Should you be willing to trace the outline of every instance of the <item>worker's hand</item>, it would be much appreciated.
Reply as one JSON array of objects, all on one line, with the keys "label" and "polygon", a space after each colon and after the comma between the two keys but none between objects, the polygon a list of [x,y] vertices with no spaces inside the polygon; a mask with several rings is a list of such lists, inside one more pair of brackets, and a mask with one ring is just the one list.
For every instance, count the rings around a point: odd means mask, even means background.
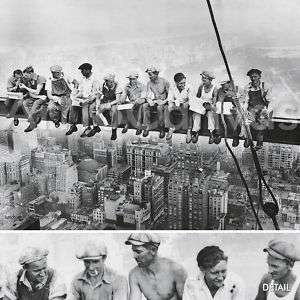
[{"label": "worker's hand", "polygon": [[19,83],[19,88],[24,89],[26,88],[26,85],[22,83]]},{"label": "worker's hand", "polygon": [[152,100],[148,99],[147,102],[148,102],[150,106],[154,106],[155,102]]}]

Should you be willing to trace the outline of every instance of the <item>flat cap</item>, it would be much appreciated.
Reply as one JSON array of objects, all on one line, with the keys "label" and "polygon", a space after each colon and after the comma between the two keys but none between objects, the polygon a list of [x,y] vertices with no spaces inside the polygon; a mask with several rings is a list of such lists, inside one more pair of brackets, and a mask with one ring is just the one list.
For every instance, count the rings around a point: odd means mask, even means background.
[{"label": "flat cap", "polygon": [[80,70],[92,70],[92,65],[89,63],[85,63],[81,64],[78,68]]},{"label": "flat cap", "polygon": [[220,85],[222,85],[230,83],[230,80],[224,80],[220,82]]},{"label": "flat cap", "polygon": [[250,76],[255,73],[259,75],[261,75],[262,71],[258,69],[251,69],[247,72],[247,76]]},{"label": "flat cap", "polygon": [[130,72],[130,73],[125,77],[130,79],[131,78],[138,78],[139,76],[140,75],[136,72]]},{"label": "flat cap", "polygon": [[159,73],[159,71],[156,67],[152,66],[149,66],[146,70],[145,72],[148,73],[150,72],[155,73]]},{"label": "flat cap", "polygon": [[24,252],[19,259],[19,263],[22,265],[30,263],[41,260],[41,259],[46,258],[49,253],[50,252],[46,249],[39,248],[33,247],[29,247],[25,249]]},{"label": "flat cap", "polygon": [[210,79],[215,79],[215,76],[212,72],[208,71],[203,71],[199,74],[202,76]]},{"label": "flat cap", "polygon": [[33,73],[34,71],[33,67],[30,65],[26,67],[23,71],[23,73]]},{"label": "flat cap", "polygon": [[144,233],[131,233],[125,242],[126,245],[130,245],[141,246],[145,244],[152,244],[158,247],[160,244],[160,239],[156,234],[152,233],[146,233],[142,232]]},{"label": "flat cap", "polygon": [[110,73],[106,73],[108,74],[105,74],[104,78],[103,76],[104,80],[114,81],[115,79],[115,74]]},{"label": "flat cap", "polygon": [[53,72],[61,72],[62,71],[62,67],[59,65],[54,65],[50,67],[50,71]]},{"label": "flat cap", "polygon": [[83,246],[82,248],[77,251],[76,256],[79,259],[85,260],[96,259],[100,259],[102,256],[106,256],[107,254],[107,249],[106,245],[102,242],[100,241],[94,242],[96,241],[87,241]]},{"label": "flat cap", "polygon": [[295,245],[281,240],[276,239],[272,239],[268,244],[268,247],[263,249],[263,251],[268,253],[270,255],[275,258],[282,259],[286,259],[294,261],[300,261],[300,249],[296,249]]}]

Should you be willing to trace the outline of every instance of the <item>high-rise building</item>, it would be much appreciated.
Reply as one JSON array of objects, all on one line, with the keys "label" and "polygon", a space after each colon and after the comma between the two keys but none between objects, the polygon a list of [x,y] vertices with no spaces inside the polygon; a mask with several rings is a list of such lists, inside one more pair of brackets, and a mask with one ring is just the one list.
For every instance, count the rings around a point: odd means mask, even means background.
[{"label": "high-rise building", "polygon": [[224,217],[225,217],[227,213],[228,201],[228,191],[224,190],[217,189],[213,189],[209,191],[209,226],[212,228],[220,229],[224,229]]},{"label": "high-rise building", "polygon": [[168,189],[168,229],[187,229],[188,225],[187,223],[188,219],[188,195],[189,183],[188,185],[189,180],[188,176],[184,172],[180,173],[176,173],[170,177]]},{"label": "high-rise building", "polygon": [[2,161],[0,161],[0,186],[5,185],[7,183],[6,170],[6,163]]},{"label": "high-rise building", "polygon": [[293,167],[293,163],[295,162],[297,155],[296,151],[294,151],[294,147],[293,145],[273,144],[268,144],[268,166],[271,168],[279,169],[281,168],[286,169],[290,169]]},{"label": "high-rise building", "polygon": [[29,160],[28,156],[23,156],[20,161],[19,167],[20,169],[20,178],[21,184],[23,184],[24,185],[29,183],[30,175],[30,158]]},{"label": "high-rise building", "polygon": [[127,163],[131,166],[132,174],[135,176],[139,176],[144,174],[145,170],[151,170],[155,166],[160,164],[162,165],[166,165],[170,163],[172,159],[171,153],[171,149],[169,145],[161,143],[150,143],[138,141],[139,142],[133,142],[127,145],[126,154],[127,152]]},{"label": "high-rise building", "polygon": [[78,180],[77,166],[74,164],[70,165],[65,163],[64,164],[58,165],[56,168],[56,191],[67,192],[70,190],[74,183],[76,183]]},{"label": "high-rise building", "polygon": [[82,205],[84,208],[87,207],[92,207],[95,205],[96,195],[96,186],[93,184],[85,184],[82,189],[81,200],[82,198]]}]

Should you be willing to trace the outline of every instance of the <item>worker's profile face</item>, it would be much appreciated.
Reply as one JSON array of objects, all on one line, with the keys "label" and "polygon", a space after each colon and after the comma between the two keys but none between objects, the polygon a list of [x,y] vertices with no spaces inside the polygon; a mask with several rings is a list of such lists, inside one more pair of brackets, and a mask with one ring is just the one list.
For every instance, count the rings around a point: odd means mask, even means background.
[{"label": "worker's profile face", "polygon": [[186,82],[186,78],[184,78],[180,81],[175,83],[177,84],[176,85],[179,90],[183,90],[185,88]]},{"label": "worker's profile face", "polygon": [[202,76],[202,81],[203,85],[210,85],[212,80],[212,79],[209,78],[205,76]]},{"label": "worker's profile face", "polygon": [[207,284],[212,287],[219,288],[223,286],[224,285],[224,281],[226,277],[227,271],[227,261],[225,260],[223,260],[218,263],[218,264],[211,268],[208,268],[200,271],[204,272],[204,276]]},{"label": "worker's profile face", "polygon": [[290,272],[291,268],[287,261],[275,258],[270,255],[268,255],[267,260],[268,268],[268,272],[274,280],[278,280],[282,278],[288,274]]},{"label": "worker's profile face", "polygon": [[89,276],[93,277],[97,276],[102,273],[104,267],[105,257],[103,256],[99,259],[88,259],[84,260],[84,264],[85,268],[86,271]]},{"label": "worker's profile face", "polygon": [[158,73],[157,72],[153,72],[149,71],[148,74],[150,81],[156,81],[156,80],[158,77]]},{"label": "worker's profile face", "polygon": [[31,79],[33,73],[25,72],[23,74],[24,78],[29,79]]},{"label": "worker's profile face", "polygon": [[114,86],[114,80],[108,79],[106,79],[105,82],[108,88],[113,88]]},{"label": "worker's profile face", "polygon": [[27,265],[26,272],[29,280],[33,281],[31,282],[39,283],[43,282],[47,276],[47,260],[48,259],[44,258],[40,260],[35,262],[30,263]]},{"label": "worker's profile face", "polygon": [[155,252],[144,246],[140,246],[132,245],[132,249],[134,257],[139,267],[145,267],[149,266],[152,262],[155,256]]},{"label": "worker's profile face", "polygon": [[21,74],[15,74],[14,77],[18,80],[19,80],[24,76]]}]

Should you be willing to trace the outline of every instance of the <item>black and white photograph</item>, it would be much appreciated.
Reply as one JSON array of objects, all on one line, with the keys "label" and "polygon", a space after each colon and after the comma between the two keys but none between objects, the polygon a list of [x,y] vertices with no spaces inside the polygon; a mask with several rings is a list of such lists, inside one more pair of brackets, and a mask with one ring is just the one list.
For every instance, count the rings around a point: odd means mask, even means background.
[{"label": "black and white photograph", "polygon": [[46,233],[30,232],[8,232],[0,234],[1,248],[0,275],[1,299],[36,299],[40,300],[57,299],[91,300],[104,299],[114,300],[165,299],[191,300],[202,299],[238,300],[289,299],[300,299],[300,237],[298,233],[273,233],[179,232],[134,231],[130,232],[56,232]]},{"label": "black and white photograph", "polygon": [[300,41],[299,1],[265,0],[132,0],[128,1],[78,0],[1,0],[0,5],[0,39],[0,229],[85,230],[298,230],[300,226],[300,158],[299,117]]}]

